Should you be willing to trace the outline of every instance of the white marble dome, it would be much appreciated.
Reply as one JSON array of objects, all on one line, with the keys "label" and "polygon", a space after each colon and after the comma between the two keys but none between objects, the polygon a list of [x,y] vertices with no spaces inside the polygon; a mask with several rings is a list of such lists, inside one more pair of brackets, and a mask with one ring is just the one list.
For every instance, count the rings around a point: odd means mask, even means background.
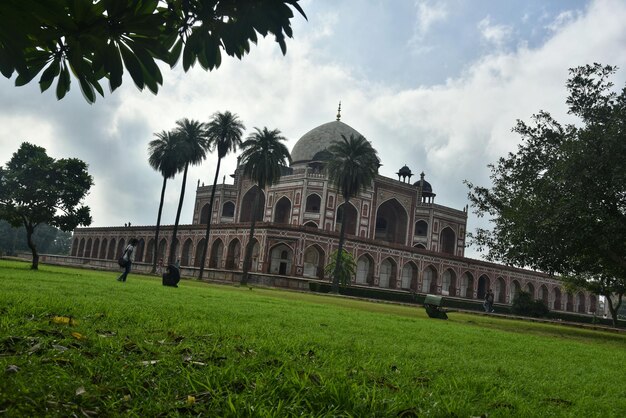
[{"label": "white marble dome", "polygon": [[298,164],[310,162],[315,160],[314,156],[319,153],[325,150],[334,142],[341,139],[342,133],[347,139],[352,135],[357,136],[361,135],[358,131],[346,124],[340,121],[333,121],[319,126],[309,131],[300,138],[294,146],[291,152],[292,166]]}]

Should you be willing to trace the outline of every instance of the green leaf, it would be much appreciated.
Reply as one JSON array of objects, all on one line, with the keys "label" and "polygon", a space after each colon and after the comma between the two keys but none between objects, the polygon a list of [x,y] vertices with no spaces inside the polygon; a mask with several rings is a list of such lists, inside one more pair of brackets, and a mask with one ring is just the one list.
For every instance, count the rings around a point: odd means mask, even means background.
[{"label": "green leaf", "polygon": [[70,79],[69,70],[67,66],[63,63],[63,68],[61,69],[57,84],[56,93],[57,99],[60,100],[66,95],[70,88]]},{"label": "green leaf", "polygon": [[105,70],[109,73],[109,78],[110,88],[111,92],[115,91],[122,83],[123,67],[122,60],[120,56],[120,52],[115,43],[112,42],[107,45],[106,50],[106,58],[104,62],[104,66]]},{"label": "green leaf", "polygon": [[81,89],[81,93],[82,92],[84,97],[88,103],[93,104],[95,101],[95,94],[93,86],[87,81],[85,77],[78,77]]},{"label": "green leaf", "polygon": [[60,65],[60,58],[55,58],[46,69],[43,73],[39,81],[41,93],[42,92],[46,91],[51,85],[54,79],[59,75],[61,66]]},{"label": "green leaf", "polygon": [[180,57],[183,45],[183,41],[182,38],[179,38],[169,53],[168,61],[167,62],[170,66],[172,68],[176,65]]},{"label": "green leaf", "polygon": [[120,43],[120,49],[123,61],[137,87],[141,90],[143,89],[145,84],[144,82],[143,71],[140,63],[135,54],[124,44]]}]

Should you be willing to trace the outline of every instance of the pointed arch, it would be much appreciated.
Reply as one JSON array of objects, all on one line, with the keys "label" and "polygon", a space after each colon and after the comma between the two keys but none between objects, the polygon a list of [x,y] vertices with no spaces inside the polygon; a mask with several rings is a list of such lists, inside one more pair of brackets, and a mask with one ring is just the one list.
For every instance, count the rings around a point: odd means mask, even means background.
[{"label": "pointed arch", "polygon": [[123,254],[126,244],[124,238],[120,238],[120,239],[117,245],[116,256],[113,258],[115,259]]},{"label": "pointed arch", "polygon": [[574,297],[572,293],[571,292],[567,292],[566,297],[566,311],[570,312],[574,312]]},{"label": "pointed arch", "polygon": [[514,279],[511,281],[510,294],[510,303],[513,303],[521,291],[522,289],[520,284],[518,280]]},{"label": "pointed arch", "polygon": [[257,195],[259,195],[259,203],[257,209],[257,213],[255,214],[255,218],[258,222],[263,220],[263,216],[265,204],[265,193],[256,185],[254,185],[245,193],[242,200],[240,218],[239,222],[251,222],[253,217],[252,210],[254,206],[254,202]]},{"label": "pointed arch", "polygon": [[213,243],[211,250],[209,264],[209,268],[221,268],[223,255],[224,247],[223,241],[218,237]]},{"label": "pointed arch", "polygon": [[426,248],[427,247],[423,244],[419,243],[413,246],[414,248],[423,249],[425,250]]},{"label": "pointed arch", "polygon": [[[205,238],[203,238],[196,244],[194,262],[194,267],[200,267],[200,266],[202,259],[202,255],[204,254],[205,242],[206,242]],[[205,260],[205,265],[206,263],[209,260]]]},{"label": "pointed arch", "polygon": [[460,295],[458,296],[469,298],[473,298],[474,286],[474,279],[471,273],[466,271],[461,275],[460,280]]},{"label": "pointed arch", "polygon": [[434,266],[428,265],[424,270],[422,274],[422,292],[425,293],[437,294],[437,271]]},{"label": "pointed arch", "polygon": [[442,279],[442,287],[441,294],[443,295],[456,296],[456,285],[457,287],[456,273],[452,269],[448,268],[443,272]]},{"label": "pointed arch", "polygon": [[575,307],[576,307],[575,311],[579,313],[586,313],[586,311],[585,294],[581,291],[576,294],[575,301]]},{"label": "pointed arch", "polygon": [[85,242],[85,238],[81,238],[78,248],[77,256],[79,257],[83,257],[84,253]]},{"label": "pointed arch", "polygon": [[161,262],[162,261],[165,266],[166,260],[166,256],[167,242],[166,238],[162,238],[159,243],[158,251],[157,256],[157,262]]},{"label": "pointed arch", "polygon": [[291,247],[286,244],[281,242],[273,246],[270,250],[270,274],[287,275],[291,275],[292,264],[293,258],[293,251]]},{"label": "pointed arch", "polygon": [[384,288],[396,289],[397,271],[397,265],[394,259],[390,257],[384,259],[380,266],[379,279],[379,287]]},{"label": "pointed arch", "polygon": [[151,238],[148,242],[145,253],[145,262],[148,263],[153,263],[153,259],[154,253],[155,242],[154,238]]},{"label": "pointed arch", "polygon": [[115,238],[112,238],[109,243],[109,246],[107,256],[106,258],[111,260],[115,259],[116,246],[116,242]]},{"label": "pointed arch", "polygon": [[144,260],[145,240],[142,238],[140,238],[137,243],[135,255],[135,262],[143,262]]},{"label": "pointed arch", "polygon": [[445,227],[440,234],[440,251],[447,254],[455,255],[456,243],[456,236],[453,230],[449,227]]},{"label": "pointed arch", "polygon": [[274,215],[273,222],[279,224],[290,224],[291,207],[291,203],[290,199],[283,195],[276,203],[274,207]]},{"label": "pointed arch", "polygon": [[200,224],[206,225],[209,221],[210,217],[210,215],[209,211],[210,207],[209,203],[206,203],[202,208],[200,214]]},{"label": "pointed arch", "polygon": [[192,257],[193,253],[192,248],[193,242],[191,238],[189,238],[185,240],[185,241],[182,248],[182,252],[180,261],[180,265],[183,266],[191,266],[192,264]]},{"label": "pointed arch", "polygon": [[589,295],[589,312],[595,314],[597,310],[597,299],[595,295],[594,294],[590,294],[592,295]]},{"label": "pointed arch", "polygon": [[320,212],[321,204],[321,196],[316,193],[312,193],[308,195],[306,199],[305,212],[310,213],[318,213]]},{"label": "pointed arch", "polygon": [[541,300],[546,306],[547,308],[549,305],[549,292],[547,286],[543,283],[539,288],[539,300]]},{"label": "pointed arch", "polygon": [[418,269],[415,263],[411,261],[404,264],[402,269],[401,280],[401,285],[402,289],[410,289],[417,292]]},{"label": "pointed arch", "polygon": [[372,284],[373,282],[373,274],[374,260],[371,255],[365,253],[358,258],[357,262],[356,283],[361,285]]},{"label": "pointed arch", "polygon": [[425,237],[427,236],[428,228],[428,223],[424,220],[418,220],[415,224],[415,226],[414,235],[420,237]]},{"label": "pointed arch", "polygon": [[106,259],[107,257],[108,242],[107,238],[103,238],[100,249],[99,258],[102,259]]},{"label": "pointed arch", "polygon": [[259,269],[260,253],[260,245],[259,241],[255,238],[252,239],[253,244],[252,257],[251,266],[251,270],[249,271],[258,271]]},{"label": "pointed arch", "polygon": [[554,310],[562,310],[562,293],[560,288],[558,287],[554,287],[553,290],[553,299],[552,306]]},{"label": "pointed arch", "polygon": [[406,244],[406,236],[408,215],[405,209],[396,198],[391,198],[378,206],[376,214],[375,235],[375,239],[393,243]]},{"label": "pointed arch", "polygon": [[340,232],[342,223],[345,217],[347,223],[345,229],[345,233],[349,235],[357,235],[357,230],[358,212],[354,205],[350,202],[346,203],[345,202],[337,207],[335,217],[335,230]]},{"label": "pointed arch", "polygon": [[319,245],[315,244],[310,246],[305,250],[304,255],[304,266],[303,275],[306,277],[314,277],[322,279],[324,276],[324,265],[325,253]]},{"label": "pointed arch", "polygon": [[90,257],[91,252],[92,248],[92,239],[90,236],[87,240],[84,251],[83,257],[86,258]]},{"label": "pointed arch", "polygon": [[487,292],[490,288],[490,280],[488,276],[484,274],[479,277],[478,282],[477,295],[477,299],[482,300],[484,299]]},{"label": "pointed arch", "polygon": [[495,302],[502,303],[506,303],[506,284],[505,280],[501,277],[497,277],[495,281],[495,287],[494,296]]},{"label": "pointed arch", "polygon": [[98,238],[96,238],[94,242],[94,243],[91,254],[91,258],[98,258],[98,254],[100,249],[100,239]]},{"label": "pointed arch", "polygon": [[314,222],[313,221],[309,221],[302,225],[308,228],[313,228],[318,229],[318,225]]},{"label": "pointed arch", "polygon": [[231,270],[240,268],[239,266],[241,255],[241,244],[239,239],[235,238],[230,241],[228,247],[225,268]]},{"label": "pointed arch", "polygon": [[233,201],[227,201],[222,205],[222,209],[221,216],[227,218],[234,218],[235,210],[235,205]]},{"label": "pointed arch", "polygon": [[524,287],[524,291],[530,294],[532,299],[534,299],[536,298],[535,291],[535,287],[532,282],[531,283],[530,281],[526,283]]}]

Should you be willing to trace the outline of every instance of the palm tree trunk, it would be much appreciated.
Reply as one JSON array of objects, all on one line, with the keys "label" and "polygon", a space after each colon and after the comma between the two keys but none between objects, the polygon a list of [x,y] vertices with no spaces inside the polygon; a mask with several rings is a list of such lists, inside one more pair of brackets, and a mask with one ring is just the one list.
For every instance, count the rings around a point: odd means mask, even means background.
[{"label": "palm tree trunk", "polygon": [[219,173],[220,171],[221,159],[219,156],[212,190],[209,203],[209,214],[207,224],[205,239],[204,249],[202,253],[200,268],[198,279],[202,279],[205,264],[207,255],[208,254],[209,240],[210,233],[214,199]]},{"label": "palm tree trunk", "polygon": [[181,190],[177,211],[176,218],[173,230],[172,239],[170,246],[170,251],[168,264],[175,264],[176,260],[176,239],[178,226],[183,203],[186,184],[186,180],[188,171],[188,164],[185,164]]},{"label": "palm tree trunk", "polygon": [[347,211],[346,211],[349,198],[344,198],[344,206],[342,223],[341,227],[336,261],[335,268],[333,275],[333,280],[332,289],[333,293],[339,293],[339,274],[341,270],[342,254],[345,238],[346,217]]},{"label": "palm tree trunk", "polygon": [[240,283],[242,285],[246,285],[248,281],[248,273],[250,269],[251,265],[252,254],[253,248],[253,240],[255,228],[256,220],[256,215],[258,210],[258,206],[260,198],[262,192],[259,186],[259,191],[255,198],[252,211],[252,218],[249,236],[248,242],[246,246],[243,268],[242,277]]},{"label": "palm tree trunk", "polygon": [[151,272],[152,274],[156,273],[156,269],[157,263],[159,242],[158,241],[160,229],[160,225],[162,213],[162,210],[164,202],[164,194],[165,196],[167,178],[164,176],[158,213],[155,234],[155,240],[153,260]]},{"label": "palm tree trunk", "polygon": [[39,258],[35,243],[32,239],[35,227],[29,222],[28,223],[24,223],[27,235],[27,244],[31,251],[32,255],[32,259],[31,270],[38,270],[38,262]]}]

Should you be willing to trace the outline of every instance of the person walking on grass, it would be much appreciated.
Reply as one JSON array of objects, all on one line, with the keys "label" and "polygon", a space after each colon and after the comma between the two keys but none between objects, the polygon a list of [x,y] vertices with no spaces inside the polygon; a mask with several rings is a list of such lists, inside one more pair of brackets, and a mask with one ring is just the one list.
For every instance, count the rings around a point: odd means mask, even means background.
[{"label": "person walking on grass", "polygon": [[117,281],[126,282],[127,276],[131,270],[132,262],[134,261],[135,253],[135,249],[137,245],[138,240],[134,238],[129,241],[129,244],[125,248],[123,253],[122,258],[125,262],[123,267],[124,271],[117,279]]},{"label": "person walking on grass", "polygon": [[485,298],[484,306],[486,312],[490,313],[494,312],[493,306],[494,302],[494,294],[490,288],[486,293]]}]

